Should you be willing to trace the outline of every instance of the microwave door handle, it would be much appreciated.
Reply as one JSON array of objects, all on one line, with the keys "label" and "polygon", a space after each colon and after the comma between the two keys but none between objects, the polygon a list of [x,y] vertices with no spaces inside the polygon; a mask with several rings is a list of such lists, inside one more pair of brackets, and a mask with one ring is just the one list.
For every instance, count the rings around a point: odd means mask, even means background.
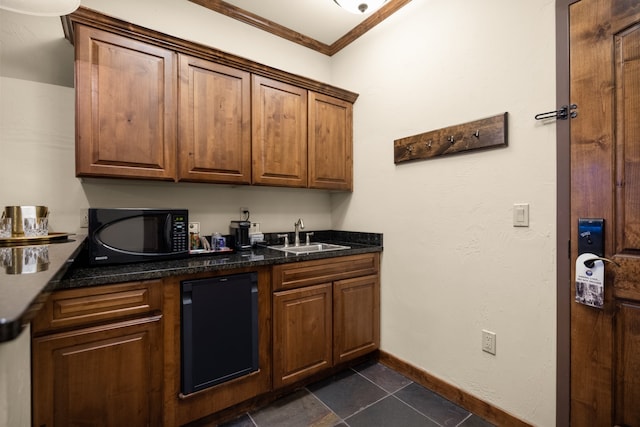
[{"label": "microwave door handle", "polygon": [[167,244],[169,250],[171,251],[173,250],[172,233],[172,218],[171,214],[167,214],[166,220],[165,223],[165,241]]}]

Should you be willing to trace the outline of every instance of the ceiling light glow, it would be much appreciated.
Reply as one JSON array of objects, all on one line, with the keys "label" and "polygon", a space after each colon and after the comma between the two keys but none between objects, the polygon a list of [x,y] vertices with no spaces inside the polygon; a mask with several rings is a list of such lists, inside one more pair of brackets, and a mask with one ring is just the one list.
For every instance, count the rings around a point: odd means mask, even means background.
[{"label": "ceiling light glow", "polygon": [[371,13],[381,7],[387,0],[334,0],[335,3],[346,10],[352,13],[359,14]]}]

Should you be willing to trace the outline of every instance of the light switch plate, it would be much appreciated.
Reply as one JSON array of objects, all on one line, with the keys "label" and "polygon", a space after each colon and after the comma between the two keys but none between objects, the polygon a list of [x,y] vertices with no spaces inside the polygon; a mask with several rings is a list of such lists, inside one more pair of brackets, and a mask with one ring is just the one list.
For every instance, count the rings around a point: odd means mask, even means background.
[{"label": "light switch plate", "polygon": [[514,204],[513,211],[513,227],[529,227],[529,204],[525,203],[521,203],[519,204]]},{"label": "light switch plate", "polygon": [[200,222],[189,222],[189,233],[199,234],[200,232]]}]

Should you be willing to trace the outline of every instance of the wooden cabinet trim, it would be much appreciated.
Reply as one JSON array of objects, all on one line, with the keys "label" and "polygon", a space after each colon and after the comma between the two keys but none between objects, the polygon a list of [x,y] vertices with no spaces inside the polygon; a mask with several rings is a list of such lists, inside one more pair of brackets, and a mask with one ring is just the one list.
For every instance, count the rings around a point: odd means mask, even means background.
[{"label": "wooden cabinet trim", "polygon": [[158,280],[128,283],[59,291],[53,293],[45,304],[40,314],[34,318],[32,326],[34,335],[57,329],[84,326],[99,322],[112,321],[138,315],[160,311],[162,304],[162,282]]},{"label": "wooden cabinet trim", "polygon": [[273,267],[273,286],[274,290],[286,289],[333,281],[341,279],[373,274],[377,274],[379,269],[379,257],[377,253],[356,255],[295,263],[277,265]]},{"label": "wooden cabinet trim", "polygon": [[192,55],[269,78],[274,79],[320,93],[324,94],[353,103],[358,99],[358,94],[311,79],[289,73],[210,47],[197,43],[184,40],[111,17],[81,6],[72,14],[62,17],[63,26],[65,37],[73,43],[76,29],[75,24],[84,24],[118,34],[147,43],[151,43],[177,52]]}]

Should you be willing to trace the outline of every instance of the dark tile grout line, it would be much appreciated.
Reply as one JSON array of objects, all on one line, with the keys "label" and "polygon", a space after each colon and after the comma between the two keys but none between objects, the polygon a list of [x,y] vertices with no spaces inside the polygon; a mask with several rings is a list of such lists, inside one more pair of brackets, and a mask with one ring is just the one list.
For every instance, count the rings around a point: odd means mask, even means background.
[{"label": "dark tile grout line", "polygon": [[[387,393],[379,399],[359,409],[345,418],[341,417],[336,413],[317,396],[306,387],[304,388],[330,411],[338,417],[340,421],[348,425],[349,427],[348,419],[349,419],[371,407],[385,399],[391,397],[405,405],[439,426],[442,425],[406,402],[394,394],[415,383],[411,379],[410,382],[400,387],[392,392],[377,384],[365,375],[351,367],[350,370],[380,389]],[[455,427],[458,427],[471,415],[470,412],[461,423]]]},{"label": "dark tile grout line", "polygon": [[[371,380],[359,372],[352,368],[349,369],[382,390],[386,393],[386,395],[375,401],[366,406],[359,409],[345,418],[340,417],[336,414],[340,420],[349,426],[347,420],[372,406],[381,401],[392,395],[390,392],[376,384]],[[314,396],[324,404],[321,399],[311,392]],[[325,404],[325,406],[335,414],[335,412]]]},{"label": "dark tile grout line", "polygon": [[[392,392],[377,384],[365,375],[353,368],[348,368],[350,370],[374,385],[386,393],[383,397],[359,409],[345,418],[341,417],[334,411],[321,399],[306,386],[302,388],[311,395],[321,404],[338,418],[338,424],[343,423],[349,426],[349,424],[347,420],[389,397],[393,397],[400,402],[439,426],[442,425],[405,401],[397,396],[396,393],[415,383],[415,382],[407,378],[410,382],[402,386]],[[468,413],[466,417],[454,427],[461,427],[473,414],[465,409]],[[245,412],[254,427],[260,427],[252,417],[250,412]]]},{"label": "dark tile grout line", "polygon": [[368,408],[389,397],[393,397],[401,402],[407,404],[393,395],[396,394],[394,393],[405,388],[414,383],[411,381],[394,392],[390,392],[383,387],[377,384],[372,380],[360,372],[352,368],[350,369],[363,378],[382,390],[386,393],[386,395],[372,403],[350,415],[346,418],[342,420],[348,425],[346,420],[352,417]]},{"label": "dark tile grout line", "polygon": [[[347,421],[350,418],[389,397],[393,397],[394,398],[439,426],[443,426],[441,424],[397,396],[395,394],[415,383],[415,382],[407,378],[410,382],[398,388],[392,392],[380,385],[376,383],[371,379],[359,371],[353,368],[349,369],[363,378],[387,393],[387,394],[374,402],[362,408],[345,418],[338,417],[343,422],[349,425]],[[462,407],[467,412],[467,416],[459,423],[454,427],[461,427],[473,414]],[[312,394],[330,410],[335,414],[327,405],[312,392],[306,389]]]},{"label": "dark tile grout line", "polygon": [[[418,384],[406,377],[410,382],[394,391],[395,392],[390,392],[383,387],[377,384],[372,380],[367,377],[363,374],[356,370],[352,368],[350,369],[355,372],[373,384],[377,386],[389,394],[378,401],[374,403],[376,403],[385,398],[389,396],[393,396],[398,400],[414,410],[427,418],[431,421],[440,426],[441,424],[434,420],[430,417],[411,405],[406,402],[402,399],[394,395],[409,386],[413,384]],[[454,427],[459,427],[463,425],[468,419],[474,415],[474,414],[434,392],[430,390],[431,392],[436,394],[444,399],[461,408],[468,413],[466,417],[459,423]],[[348,417],[348,418],[356,414],[354,413]],[[368,406],[372,406],[373,404]],[[361,411],[355,412],[357,413]]]}]

